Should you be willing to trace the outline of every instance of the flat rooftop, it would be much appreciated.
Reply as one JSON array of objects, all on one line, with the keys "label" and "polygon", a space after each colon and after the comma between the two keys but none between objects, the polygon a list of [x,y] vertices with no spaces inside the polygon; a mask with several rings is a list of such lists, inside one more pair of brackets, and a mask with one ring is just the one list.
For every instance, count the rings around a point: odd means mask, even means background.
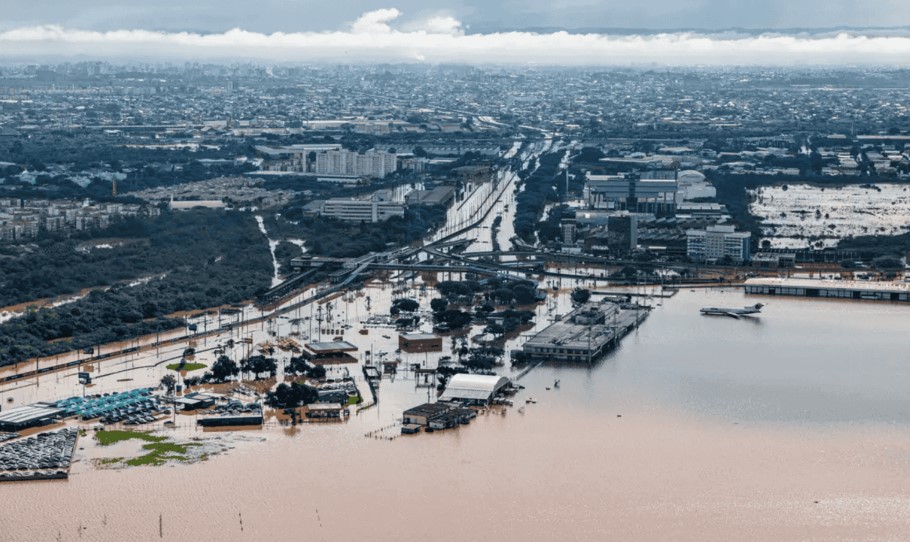
[{"label": "flat rooftop", "polygon": [[432,334],[422,333],[404,333],[399,336],[407,341],[428,340],[439,339],[440,337],[436,335]]},{"label": "flat rooftop", "polygon": [[[613,337],[612,327],[615,319],[616,326],[623,327],[628,325],[622,311],[618,305],[604,303],[604,304],[588,304],[567,315],[561,320],[547,327],[525,343],[524,347],[549,348],[557,347],[571,349],[596,349],[601,342],[608,341]],[[582,324],[576,324],[573,320],[574,316],[581,313],[589,312],[596,305],[597,311],[605,314],[605,323],[596,325]]]},{"label": "flat rooftop", "polygon": [[839,280],[823,279],[784,278],[752,278],[745,281],[745,286],[762,286],[780,288],[845,289],[849,290],[875,292],[910,293],[910,283],[906,282],[880,281]]},{"label": "flat rooftop", "polygon": [[64,409],[53,407],[39,403],[37,404],[18,407],[7,410],[0,413],[0,424],[24,424],[64,414]]},{"label": "flat rooftop", "polygon": [[328,341],[326,342],[320,342],[308,343],[305,345],[307,349],[316,354],[326,354],[340,352],[358,351],[358,347],[346,341]]}]

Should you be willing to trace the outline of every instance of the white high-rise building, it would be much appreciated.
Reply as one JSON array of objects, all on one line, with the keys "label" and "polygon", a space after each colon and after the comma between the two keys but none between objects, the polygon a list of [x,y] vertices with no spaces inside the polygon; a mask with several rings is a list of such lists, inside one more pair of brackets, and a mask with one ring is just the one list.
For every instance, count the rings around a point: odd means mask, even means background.
[{"label": "white high-rise building", "polygon": [[361,154],[351,151],[342,149],[322,152],[317,154],[316,158],[315,173],[322,175],[351,175],[376,178],[383,178],[387,175],[393,173],[397,170],[397,154],[374,150]]},{"label": "white high-rise building", "polygon": [[708,227],[704,230],[687,230],[687,255],[695,261],[720,260],[727,256],[732,260],[738,262],[749,261],[751,257],[750,243],[751,233],[747,232],[736,232],[733,225],[717,225]]}]

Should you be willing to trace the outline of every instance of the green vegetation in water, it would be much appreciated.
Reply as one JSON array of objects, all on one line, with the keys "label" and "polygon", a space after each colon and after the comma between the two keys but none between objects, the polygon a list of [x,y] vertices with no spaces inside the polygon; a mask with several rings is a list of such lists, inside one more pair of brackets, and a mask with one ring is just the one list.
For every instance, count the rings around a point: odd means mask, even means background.
[{"label": "green vegetation in water", "polygon": [[154,436],[145,432],[116,430],[96,431],[95,437],[99,444],[103,446],[111,445],[123,441],[133,439],[137,439],[155,443],[161,442],[167,440],[167,437],[159,436]]},{"label": "green vegetation in water", "polygon": [[347,404],[350,405],[355,405],[360,403],[361,401],[359,397],[355,396],[352,396],[348,398]]},{"label": "green vegetation in water", "polygon": [[207,365],[202,363],[173,363],[166,366],[167,370],[178,371],[193,371],[207,368]]},{"label": "green vegetation in water", "polygon": [[191,460],[187,456],[188,447],[193,446],[202,446],[198,443],[191,443],[183,445],[167,442],[158,442],[144,445],[143,449],[149,451],[144,455],[127,460],[125,464],[129,466],[138,466],[149,465],[158,466],[163,464],[170,460],[179,461],[186,461]]},{"label": "green vegetation in water", "polygon": [[127,466],[141,466],[146,465],[159,466],[164,464],[168,461],[179,461],[183,462],[195,459],[187,456],[189,447],[202,447],[202,443],[195,443],[179,444],[168,441],[168,437],[151,435],[148,433],[132,431],[100,431],[95,434],[100,445],[105,446],[132,439],[142,440],[149,443],[142,446],[146,453],[140,456],[128,459],[120,458],[108,458],[97,461],[101,465],[112,465],[121,463]]}]

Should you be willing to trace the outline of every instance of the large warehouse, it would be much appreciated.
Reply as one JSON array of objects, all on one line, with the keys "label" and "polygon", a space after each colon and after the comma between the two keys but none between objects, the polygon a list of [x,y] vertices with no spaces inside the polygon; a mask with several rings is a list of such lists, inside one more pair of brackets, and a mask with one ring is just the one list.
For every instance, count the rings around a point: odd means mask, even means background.
[{"label": "large warehouse", "polygon": [[37,403],[32,405],[13,408],[0,413],[0,431],[4,431],[17,432],[32,427],[47,425],[55,421],[65,413],[64,409],[56,408],[43,403]]},{"label": "large warehouse", "polygon": [[511,383],[507,377],[495,375],[457,374],[451,378],[439,401],[458,401],[470,404],[478,404],[482,405],[489,404],[493,397]]}]

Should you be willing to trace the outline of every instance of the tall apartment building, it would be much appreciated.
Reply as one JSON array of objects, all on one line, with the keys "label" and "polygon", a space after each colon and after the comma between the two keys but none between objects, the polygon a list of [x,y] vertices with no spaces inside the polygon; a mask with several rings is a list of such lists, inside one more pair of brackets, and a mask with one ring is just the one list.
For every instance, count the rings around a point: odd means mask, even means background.
[{"label": "tall apartment building", "polygon": [[397,154],[375,150],[371,150],[362,154],[344,149],[321,152],[316,155],[315,173],[323,175],[352,175],[376,178],[383,178],[397,170]]},{"label": "tall apartment building", "polygon": [[716,225],[708,227],[704,230],[687,230],[687,255],[694,260],[698,261],[715,260],[720,260],[727,257],[736,262],[750,261],[751,257],[751,249],[750,244],[751,232],[736,232],[733,225]]}]

